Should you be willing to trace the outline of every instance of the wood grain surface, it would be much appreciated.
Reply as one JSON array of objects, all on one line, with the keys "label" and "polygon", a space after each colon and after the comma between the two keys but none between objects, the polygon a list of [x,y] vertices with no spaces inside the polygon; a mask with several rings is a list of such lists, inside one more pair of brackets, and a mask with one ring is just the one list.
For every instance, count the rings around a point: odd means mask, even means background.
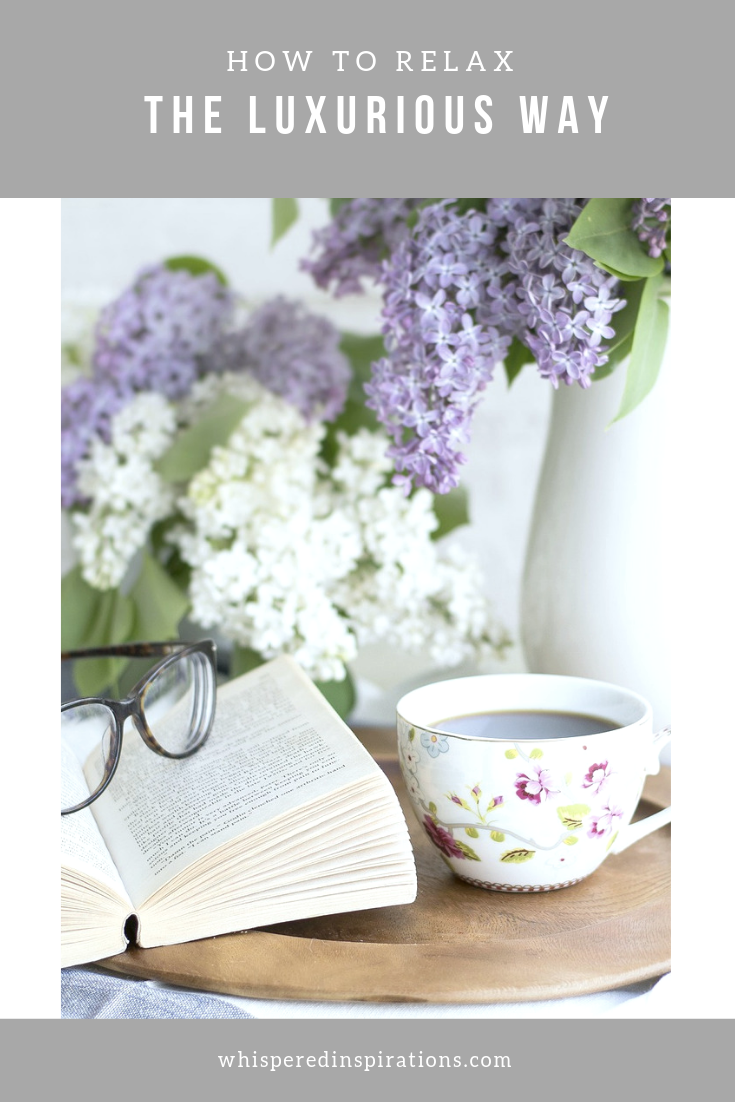
[{"label": "wood grain surface", "polygon": [[[603,864],[589,879],[556,892],[527,895],[490,892],[467,884],[454,877],[417,822],[405,792],[396,757],[393,729],[358,729],[357,734],[385,770],[401,798],[416,854],[419,889],[415,904],[320,917],[178,945],[147,949],[132,949],[98,964],[112,971],[198,989],[253,997],[331,1001],[485,1003],[550,999],[603,991],[661,975],[670,970],[670,827],[663,828]],[[670,771],[664,768],[658,776],[649,779],[636,818],[670,803]]]}]

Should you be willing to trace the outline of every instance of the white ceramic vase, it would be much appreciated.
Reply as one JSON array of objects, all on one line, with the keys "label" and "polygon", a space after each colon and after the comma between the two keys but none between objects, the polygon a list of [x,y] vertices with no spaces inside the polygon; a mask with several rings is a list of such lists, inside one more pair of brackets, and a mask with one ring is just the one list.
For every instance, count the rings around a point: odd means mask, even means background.
[{"label": "white ceramic vase", "polygon": [[669,595],[666,591],[666,558],[668,551],[668,493],[665,439],[665,395],[670,376],[665,361],[653,390],[630,415],[610,426],[619,406],[625,381],[625,363],[586,390],[576,386],[560,388],[554,395],[546,450],[541,470],[527,546],[521,599],[521,638],[529,672],[572,675],[613,682],[644,695],[651,703],[657,728],[670,724]]}]

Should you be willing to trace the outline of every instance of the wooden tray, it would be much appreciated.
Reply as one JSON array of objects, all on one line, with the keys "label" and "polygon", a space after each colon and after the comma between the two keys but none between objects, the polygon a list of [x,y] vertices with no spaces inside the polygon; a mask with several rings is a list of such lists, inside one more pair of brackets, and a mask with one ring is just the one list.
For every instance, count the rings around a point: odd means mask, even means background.
[{"label": "wooden tray", "polygon": [[[610,857],[587,881],[550,893],[519,895],[489,892],[455,879],[423,832],[408,802],[397,761],[393,729],[358,729],[358,735],[384,769],[401,797],[416,855],[419,889],[415,904],[309,919],[195,942],[150,949],[133,949],[100,963],[103,968],[132,977],[152,979],[196,989],[260,998],[332,1001],[470,1003],[516,1002],[575,996],[614,988],[662,975],[670,970],[670,827],[660,829],[616,857]],[[664,768],[658,776],[649,779],[638,812],[639,817],[670,803],[670,771]]]}]

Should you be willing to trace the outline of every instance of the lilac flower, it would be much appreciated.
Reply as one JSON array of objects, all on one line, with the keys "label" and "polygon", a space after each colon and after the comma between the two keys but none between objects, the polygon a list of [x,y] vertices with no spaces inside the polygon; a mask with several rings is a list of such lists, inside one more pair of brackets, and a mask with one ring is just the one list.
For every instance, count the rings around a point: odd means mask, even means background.
[{"label": "lilac flower", "polygon": [[307,419],[317,415],[323,420],[333,420],[343,409],[350,378],[349,362],[339,348],[340,334],[326,318],[309,313],[298,303],[278,297],[265,304],[252,314],[243,328],[223,337],[207,361],[212,370],[247,371],[266,387],[294,404]]},{"label": "lilac flower", "polygon": [[398,472],[394,480],[408,491],[414,481],[442,493],[458,484],[458,466],[465,461],[471,417],[480,395],[510,345],[510,336],[504,336],[492,325],[478,325],[469,308],[485,297],[485,285],[494,277],[500,278],[505,263],[491,252],[497,231],[485,212],[471,211],[462,216],[446,201],[419,211],[415,232],[401,242],[383,266],[384,301],[383,328],[388,355],[373,366],[373,379],[366,386],[367,402],[394,439],[389,451]]},{"label": "lilac flower", "polygon": [[318,286],[327,289],[332,285],[335,296],[362,291],[362,277],[379,278],[382,260],[408,235],[407,216],[424,201],[418,198],[355,198],[344,204],[329,224],[314,233],[313,247],[318,253],[317,258],[302,260],[302,268],[311,274]]},{"label": "lilac flower", "polygon": [[209,351],[229,319],[233,304],[232,295],[219,282],[213,273],[195,276],[184,270],[173,271],[161,265],[144,269],[132,285],[102,311],[97,326],[93,365],[95,378],[115,384],[116,388],[134,390],[151,389],[173,398],[185,395],[202,371],[202,356]]},{"label": "lilac flower", "polygon": [[111,417],[129,400],[130,393],[118,389],[111,383],[82,376],[62,389],[61,396],[61,504],[64,509],[84,502],[76,486],[76,463],[87,454],[91,440],[97,436],[109,442]]},{"label": "lilac flower", "polygon": [[540,374],[553,384],[589,386],[594,370],[608,361],[605,342],[614,336],[612,316],[626,304],[617,294],[619,283],[582,252],[569,248],[563,241],[586,201],[573,199],[487,199],[486,211],[459,211],[454,200],[447,199],[420,210],[414,228],[400,242],[383,265],[381,279],[384,288],[383,327],[387,355],[373,366],[372,380],[366,385],[367,402],[394,440],[389,451],[397,469],[394,480],[408,492],[414,484],[442,493],[457,485],[477,403],[514,337],[522,341],[535,357]]},{"label": "lilac flower", "polygon": [[[588,386],[595,369],[608,361],[603,340],[615,335],[610,323],[612,315],[625,305],[624,299],[614,297],[619,283],[584,254],[567,246],[563,240],[583,207],[585,201],[547,198],[525,200],[525,208],[516,208],[516,216],[500,246],[508,255],[508,269],[515,277],[515,293],[519,301],[517,309],[521,324],[510,313],[505,324],[514,325],[514,332],[533,353],[540,373],[556,387],[561,383]],[[494,322],[501,325],[505,319],[495,312]],[[488,203],[489,210],[496,201],[492,199]],[[584,311],[576,309],[583,302]]]},{"label": "lilac flower", "polygon": [[76,465],[86,455],[95,436],[109,442],[111,417],[136,393],[146,389],[175,399],[184,396],[196,379],[207,372],[246,370],[267,387],[298,407],[305,416],[333,419],[343,408],[350,377],[349,363],[339,348],[340,333],[326,319],[309,314],[297,304],[278,298],[258,309],[239,331],[227,332],[234,300],[211,273],[196,277],[185,271],[171,271],[161,266],[145,269],[131,286],[100,313],[93,356],[93,378],[80,378],[61,391],[61,498],[64,509],[84,503],[76,485]]},{"label": "lilac flower", "polygon": [[529,769],[529,773],[518,773],[515,781],[516,795],[521,799],[537,804],[544,802],[551,796],[559,794],[560,790],[553,788],[554,781],[549,770],[538,765],[532,764]]},{"label": "lilac flower", "polygon": [[655,258],[661,256],[667,245],[671,219],[671,198],[641,198],[634,201],[631,227],[637,234],[640,241],[648,246],[648,255]]}]

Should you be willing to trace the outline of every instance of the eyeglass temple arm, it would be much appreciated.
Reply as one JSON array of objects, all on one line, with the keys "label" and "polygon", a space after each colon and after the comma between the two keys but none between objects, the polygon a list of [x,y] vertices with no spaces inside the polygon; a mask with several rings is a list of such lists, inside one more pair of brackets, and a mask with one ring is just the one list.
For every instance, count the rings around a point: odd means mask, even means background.
[{"label": "eyeglass temple arm", "polygon": [[151,657],[164,656],[185,648],[192,644],[182,641],[171,641],[167,642],[133,643],[66,651],[61,653],[61,660],[110,656],[129,657]]}]

